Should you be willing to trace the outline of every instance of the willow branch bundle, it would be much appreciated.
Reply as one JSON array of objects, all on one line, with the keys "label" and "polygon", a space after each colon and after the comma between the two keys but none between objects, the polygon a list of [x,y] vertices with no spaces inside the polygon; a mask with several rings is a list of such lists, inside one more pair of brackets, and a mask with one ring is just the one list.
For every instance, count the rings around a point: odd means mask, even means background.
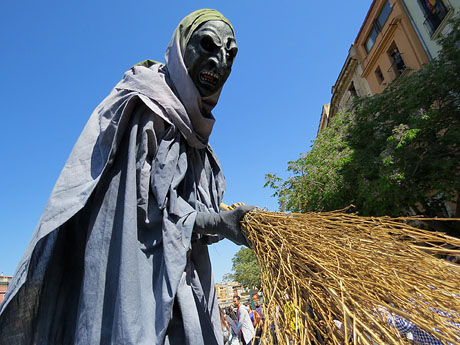
[{"label": "willow branch bundle", "polygon": [[270,212],[257,209],[246,214],[242,223],[242,228],[261,266],[262,274],[262,286],[265,298],[265,344],[275,343],[273,335],[277,337],[277,344],[408,344],[411,335],[397,330],[396,324],[403,322],[411,323],[443,344],[460,344],[460,266],[438,257],[442,255],[459,255],[460,240],[441,233],[422,230],[406,224],[407,218],[369,218],[341,212],[308,213],[298,214]]}]

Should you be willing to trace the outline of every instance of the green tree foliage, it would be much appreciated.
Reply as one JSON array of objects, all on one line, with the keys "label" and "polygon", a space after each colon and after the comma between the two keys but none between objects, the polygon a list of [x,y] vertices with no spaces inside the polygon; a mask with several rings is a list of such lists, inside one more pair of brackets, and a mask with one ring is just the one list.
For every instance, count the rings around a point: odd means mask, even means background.
[{"label": "green tree foliage", "polygon": [[354,151],[353,158],[347,170],[346,180],[356,186],[355,203],[362,213],[372,215],[388,215],[395,216],[412,210],[431,216],[446,215],[444,207],[446,201],[453,201],[460,188],[460,115],[460,38],[459,21],[457,21],[450,35],[441,41],[443,48],[439,57],[420,70],[404,78],[397,79],[380,94],[361,100],[354,113],[354,124],[350,129],[348,136],[349,142]]},{"label": "green tree foliage", "polygon": [[[331,210],[354,204],[361,215],[381,216],[385,215],[396,216],[416,213],[431,216],[446,216],[446,202],[457,201],[460,189],[460,18],[451,23],[452,31],[440,41],[442,48],[439,56],[421,69],[407,76],[398,78],[388,85],[382,93],[356,101],[353,114],[337,114],[331,121],[330,126],[320,132],[310,152],[289,163],[289,169],[293,174],[286,182],[271,174],[267,175],[267,185],[275,189],[281,209],[301,212]],[[436,228],[458,236],[457,229],[448,228],[453,224],[443,224]],[[456,216],[460,217],[460,209],[457,205]]]},{"label": "green tree foliage", "polygon": [[252,250],[248,248],[242,247],[234,256],[232,259],[232,273],[224,276],[225,280],[234,280],[238,282],[244,286],[250,288],[261,288],[261,272],[260,267],[254,254]]},{"label": "green tree foliage", "polygon": [[293,175],[285,181],[273,174],[266,174],[267,185],[276,190],[274,195],[278,197],[280,208],[283,211],[301,212],[331,210],[343,207],[348,204],[351,196],[350,187],[344,182],[343,167],[350,162],[353,152],[345,138],[351,124],[350,113],[338,113],[331,121],[328,127],[319,132],[310,152],[301,156],[298,160],[289,162],[288,169]]}]

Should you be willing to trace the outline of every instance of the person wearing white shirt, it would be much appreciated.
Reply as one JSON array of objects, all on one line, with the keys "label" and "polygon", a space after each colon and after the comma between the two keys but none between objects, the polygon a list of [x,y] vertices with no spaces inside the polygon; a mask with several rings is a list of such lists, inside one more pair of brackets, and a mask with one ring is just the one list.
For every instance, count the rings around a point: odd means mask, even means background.
[{"label": "person wearing white shirt", "polygon": [[236,309],[237,307],[237,333],[243,342],[244,345],[251,345],[252,341],[254,337],[255,333],[254,327],[246,308],[242,306],[240,300],[240,296],[233,296],[233,302]]}]

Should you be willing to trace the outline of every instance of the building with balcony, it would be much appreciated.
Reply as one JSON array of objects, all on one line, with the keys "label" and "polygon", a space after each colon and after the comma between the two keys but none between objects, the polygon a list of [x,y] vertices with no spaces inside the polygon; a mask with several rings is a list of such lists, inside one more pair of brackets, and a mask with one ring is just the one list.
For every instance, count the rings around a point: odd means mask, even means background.
[{"label": "building with balcony", "polygon": [[[436,40],[451,29],[448,22],[451,18],[460,16],[460,0],[373,0],[357,36],[349,51],[348,55],[335,84],[332,88],[332,95],[331,102],[323,106],[318,132],[326,127],[337,112],[351,109],[353,104],[353,98],[381,93],[389,83],[401,76],[409,74],[420,69],[432,59],[438,56],[441,48]],[[441,217],[451,217],[459,214],[460,206],[456,203],[445,203],[446,212]]]},{"label": "building with balcony", "polygon": [[430,59],[437,57],[441,48],[437,40],[442,34],[444,34],[450,30],[448,23],[449,19],[459,14],[460,8],[460,0],[402,0],[402,3],[411,20]]},{"label": "building with balcony", "polygon": [[361,77],[367,80],[372,94],[376,94],[382,92],[386,85],[401,75],[418,70],[429,61],[429,56],[406,10],[402,0],[374,0],[370,8],[354,43],[356,50],[356,57],[363,67]]},{"label": "building with balcony", "polygon": [[[338,77],[332,89],[332,95],[330,104],[323,107],[318,131],[327,127],[330,120],[337,112],[350,110],[352,106],[354,97],[370,96],[382,92],[386,85],[400,76],[417,70],[430,60],[430,55],[418,32],[403,0],[374,0],[371,5],[358,34],[350,48],[347,57]],[[419,0],[423,1],[435,1],[433,0]]]}]

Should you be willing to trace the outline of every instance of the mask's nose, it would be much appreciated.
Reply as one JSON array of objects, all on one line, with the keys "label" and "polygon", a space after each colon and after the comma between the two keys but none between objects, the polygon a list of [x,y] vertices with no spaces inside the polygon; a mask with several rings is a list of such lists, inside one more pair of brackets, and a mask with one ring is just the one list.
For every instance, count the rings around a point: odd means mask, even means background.
[{"label": "mask's nose", "polygon": [[222,47],[218,52],[216,56],[211,59],[213,60],[211,60],[214,65],[218,70],[222,71],[227,69],[229,65],[228,64],[228,59],[227,54],[225,48]]}]

